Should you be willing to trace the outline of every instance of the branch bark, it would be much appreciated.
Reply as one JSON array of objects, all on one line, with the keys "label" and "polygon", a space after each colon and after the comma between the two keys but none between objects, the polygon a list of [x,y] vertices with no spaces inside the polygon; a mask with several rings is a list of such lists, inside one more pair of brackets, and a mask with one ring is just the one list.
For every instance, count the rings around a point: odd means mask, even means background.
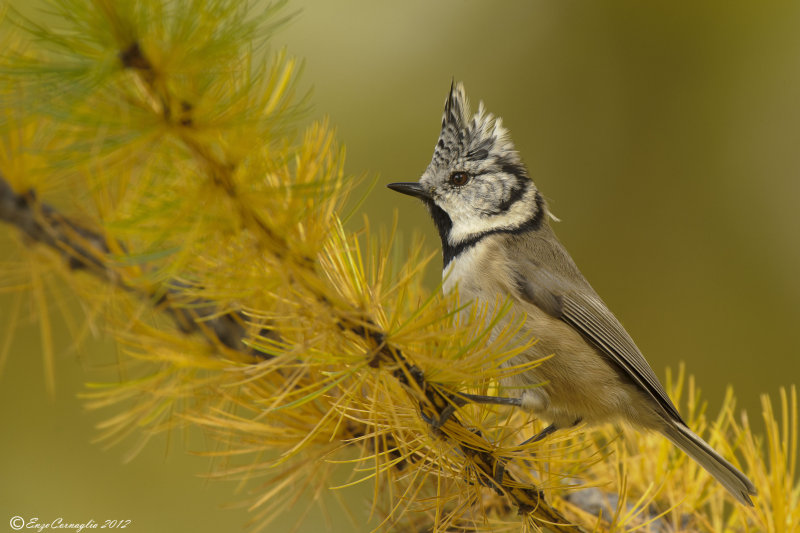
[{"label": "branch bark", "polygon": [[[247,333],[245,318],[238,312],[218,313],[213,302],[193,300],[187,310],[187,302],[180,292],[186,285],[179,282],[169,283],[161,296],[126,283],[115,271],[111,249],[125,249],[121,244],[108,242],[102,233],[85,227],[63,215],[50,205],[40,202],[33,190],[18,194],[0,172],[0,220],[13,226],[28,239],[54,250],[63,257],[70,269],[86,271],[104,282],[133,293],[171,316],[180,331],[186,334],[200,334],[218,348],[225,348],[264,359],[270,356],[252,349],[245,341]],[[477,471],[479,482],[506,496],[522,514],[532,513],[535,518],[545,522],[552,531],[581,532],[581,528],[568,523],[565,517],[546,502],[542,492],[517,480],[506,468],[505,460],[492,451],[493,447],[480,433],[473,433],[475,440],[470,443],[454,439],[462,453],[471,460]],[[370,366],[386,368],[419,403],[421,412],[428,419],[440,419],[443,413],[450,409],[457,394],[450,392],[444,387],[428,382],[421,370],[409,362],[399,349],[388,343],[384,334],[368,320],[369,327],[358,325],[342,325],[374,346]],[[448,424],[455,424],[468,431],[457,415],[448,413]],[[356,435],[373,431],[366,426],[348,428]],[[502,479],[495,480],[497,471],[504,472]],[[439,432],[445,438],[454,438],[446,433]],[[275,333],[262,330],[260,335]]]}]

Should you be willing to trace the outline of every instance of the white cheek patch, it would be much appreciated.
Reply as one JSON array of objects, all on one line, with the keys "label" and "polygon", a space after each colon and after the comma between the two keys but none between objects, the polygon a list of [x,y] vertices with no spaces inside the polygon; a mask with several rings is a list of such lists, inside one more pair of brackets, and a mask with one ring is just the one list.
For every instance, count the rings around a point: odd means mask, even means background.
[{"label": "white cheek patch", "polygon": [[488,216],[475,216],[475,210],[465,206],[458,206],[448,212],[452,222],[452,227],[449,233],[448,240],[451,245],[455,246],[469,239],[491,231],[513,229],[520,226],[535,216],[538,209],[535,198],[538,190],[534,187],[529,187],[521,199],[513,204],[506,212],[500,214]]}]

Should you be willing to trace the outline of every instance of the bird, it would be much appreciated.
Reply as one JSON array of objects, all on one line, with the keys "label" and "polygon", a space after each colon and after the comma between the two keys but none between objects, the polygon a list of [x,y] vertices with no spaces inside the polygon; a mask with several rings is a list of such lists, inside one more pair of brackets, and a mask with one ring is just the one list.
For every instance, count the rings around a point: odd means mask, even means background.
[{"label": "bird", "polygon": [[486,111],[482,101],[473,116],[463,84],[453,82],[445,102],[440,134],[430,163],[417,182],[390,183],[389,189],[420,199],[428,210],[441,238],[443,265],[443,292],[450,292],[457,287],[460,298],[490,305],[499,300],[510,299],[515,312],[523,311],[526,316],[525,331],[537,337],[537,343],[504,364],[517,365],[543,358],[540,365],[503,380],[502,384],[519,396],[508,397],[469,396],[477,402],[516,405],[551,423],[531,440],[540,440],[555,431],[582,423],[589,425],[623,421],[638,429],[658,431],[703,467],[741,503],[752,507],[757,490],[749,479],[689,428],[630,335],[587,281],[551,228],[548,204],[532,180],[500,117]]}]

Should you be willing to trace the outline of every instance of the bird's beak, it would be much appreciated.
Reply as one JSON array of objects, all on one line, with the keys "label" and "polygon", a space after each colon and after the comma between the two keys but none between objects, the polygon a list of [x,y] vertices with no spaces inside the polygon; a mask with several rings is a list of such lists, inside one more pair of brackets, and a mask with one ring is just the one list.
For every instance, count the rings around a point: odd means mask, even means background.
[{"label": "bird's beak", "polygon": [[398,183],[392,183],[387,185],[387,187],[395,191],[424,200],[432,200],[430,195],[418,182],[400,182]]}]

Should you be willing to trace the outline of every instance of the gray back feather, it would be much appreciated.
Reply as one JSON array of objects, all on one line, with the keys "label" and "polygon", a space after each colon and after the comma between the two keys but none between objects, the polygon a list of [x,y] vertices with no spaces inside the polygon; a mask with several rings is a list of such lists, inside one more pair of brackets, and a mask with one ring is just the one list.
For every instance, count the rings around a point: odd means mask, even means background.
[{"label": "gray back feather", "polygon": [[[590,342],[625,375],[653,398],[663,411],[663,415],[668,419],[684,423],[681,416],[653,371],[628,333],[588,283],[547,224],[534,235],[507,236],[505,246],[510,257],[514,258],[518,269],[516,295],[521,300],[532,304],[554,317],[566,322]],[[523,259],[533,257],[538,260]],[[566,358],[570,354],[561,354]]]}]

